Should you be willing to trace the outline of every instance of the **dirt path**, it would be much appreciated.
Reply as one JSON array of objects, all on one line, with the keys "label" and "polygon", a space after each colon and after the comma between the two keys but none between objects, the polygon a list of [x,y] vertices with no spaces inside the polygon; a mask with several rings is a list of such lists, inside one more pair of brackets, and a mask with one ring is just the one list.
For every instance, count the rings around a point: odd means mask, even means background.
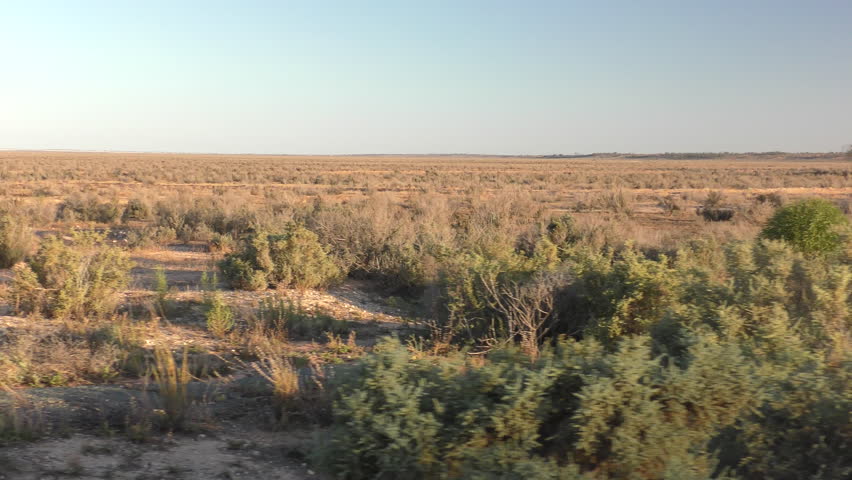
[{"label": "dirt path", "polygon": [[262,432],[224,432],[217,434],[203,434],[169,437],[150,443],[134,443],[124,439],[78,434],[65,438],[56,438],[16,447],[0,448],[0,480],[55,480],[67,478],[84,479],[174,479],[199,480],[236,478],[294,480],[325,477],[316,474],[301,462],[289,458],[286,442],[272,439]]}]

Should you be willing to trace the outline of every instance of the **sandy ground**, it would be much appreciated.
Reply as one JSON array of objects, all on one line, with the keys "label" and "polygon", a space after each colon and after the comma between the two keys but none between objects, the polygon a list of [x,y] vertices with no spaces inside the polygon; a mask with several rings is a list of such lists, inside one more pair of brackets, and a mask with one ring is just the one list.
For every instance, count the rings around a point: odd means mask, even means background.
[{"label": "sandy ground", "polygon": [[56,438],[26,445],[0,449],[0,479],[42,480],[70,478],[87,479],[180,479],[195,480],[244,478],[292,480],[312,478],[323,478],[312,471],[302,462],[295,461],[287,455],[286,441],[270,441],[270,434],[232,433],[225,435],[198,434],[193,436],[166,437],[154,443],[134,443],[124,439],[75,434],[65,438]]},{"label": "sandy ground", "polygon": [[[268,397],[263,396],[270,386],[252,370],[251,365],[235,361],[227,376],[190,383],[190,391],[197,403],[193,432],[176,435],[150,434],[140,441],[132,441],[125,433],[133,405],[146,403],[145,383],[138,379],[117,379],[109,384],[23,389],[12,395],[0,392],[0,405],[14,398],[26,398],[25,403],[46,427],[47,434],[39,440],[0,447],[0,480],[23,479],[214,479],[219,478],[286,479],[323,478],[319,473],[312,472],[306,462],[306,454],[310,449],[313,426],[293,425],[282,431],[273,429]],[[177,246],[131,252],[136,265],[131,289],[124,293],[126,302],[141,305],[150,300],[155,268],[162,265],[173,290],[168,299],[179,306],[174,317],[160,319],[155,342],[168,344],[175,348],[186,345],[215,352],[226,352],[229,347],[205,330],[199,281],[202,272],[209,269],[216,258],[202,249]],[[326,291],[275,290],[252,292],[223,290],[222,294],[239,315],[249,315],[261,299],[279,296],[291,299],[307,310],[318,311],[348,321],[358,337],[358,345],[369,345],[378,337],[399,329],[406,323],[399,310],[385,304],[360,281],[349,281]],[[4,305],[7,315],[0,317],[0,335],[9,330],[23,329],[47,332],[60,326],[62,321],[46,319],[37,320],[9,315],[9,307]],[[312,342],[293,342],[294,351],[307,351],[322,347]],[[0,284],[9,279],[8,271],[0,272]]]}]

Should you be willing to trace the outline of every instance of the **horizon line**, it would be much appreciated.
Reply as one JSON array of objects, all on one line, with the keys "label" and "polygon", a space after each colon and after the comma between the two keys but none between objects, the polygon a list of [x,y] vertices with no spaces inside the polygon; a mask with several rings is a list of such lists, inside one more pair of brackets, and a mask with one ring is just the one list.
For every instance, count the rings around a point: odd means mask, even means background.
[{"label": "horizon line", "polygon": [[64,153],[145,154],[194,155],[219,155],[223,156],[232,155],[248,156],[307,157],[331,157],[340,156],[359,157],[382,156],[410,156],[433,157],[437,156],[506,157],[561,157],[565,158],[580,157],[639,155],[647,156],[660,155],[803,155],[845,155],[844,151],[756,151],[676,151],[654,152],[600,152],[582,153],[578,152],[568,153],[533,154],[529,153],[516,154],[502,153],[464,153],[460,152],[450,153],[273,153],[239,152],[187,151],[153,150],[111,150],[60,148],[53,149],[37,148],[0,148],[0,152],[51,152]]}]

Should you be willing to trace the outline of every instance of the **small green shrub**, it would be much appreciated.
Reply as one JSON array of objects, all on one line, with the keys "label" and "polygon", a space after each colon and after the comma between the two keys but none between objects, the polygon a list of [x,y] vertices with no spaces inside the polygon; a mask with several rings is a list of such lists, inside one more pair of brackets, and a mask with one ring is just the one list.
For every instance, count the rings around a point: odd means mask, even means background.
[{"label": "small green shrub", "polygon": [[26,313],[39,314],[43,312],[47,305],[47,298],[49,293],[42,285],[39,281],[38,276],[32,269],[29,264],[23,263],[19,263],[13,267],[13,276],[9,290],[9,296],[10,302],[15,311],[19,313]]},{"label": "small green shrub", "polygon": [[825,253],[839,249],[842,245],[841,236],[838,229],[848,225],[848,220],[838,208],[829,201],[822,199],[810,199],[797,202],[779,209],[767,223],[761,234],[762,237],[777,240],[782,240],[789,243],[796,249],[806,253]]},{"label": "small green shrub", "polygon": [[155,226],[147,226],[140,229],[131,229],[127,235],[127,243],[129,248],[145,248],[163,245],[173,242],[177,239],[177,235],[175,231],[169,227]]},{"label": "small green shrub", "polygon": [[170,293],[170,289],[167,277],[166,272],[163,266],[158,266],[154,272],[154,287],[156,303],[156,306],[159,312],[164,316],[166,315],[168,308],[168,297]]},{"label": "small green shrub", "polygon": [[290,225],[285,233],[278,235],[270,235],[263,233],[254,234],[245,241],[240,252],[229,255],[220,265],[221,270],[233,287],[237,288],[262,289],[263,283],[287,287],[304,288],[313,288],[324,287],[342,278],[342,273],[337,265],[332,261],[314,233],[300,226]]},{"label": "small green shrub", "polygon": [[266,272],[255,268],[251,262],[237,256],[229,256],[219,264],[223,275],[228,281],[232,287],[237,289],[255,291],[265,289],[269,287],[269,280]]},{"label": "small green shrub", "polygon": [[284,298],[277,297],[265,299],[260,302],[257,312],[257,318],[271,330],[285,333],[287,337],[294,339],[317,340],[321,338],[327,333],[339,334],[349,332],[349,327],[347,322],[319,312],[308,312],[299,304]]},{"label": "small green shrub", "polygon": [[211,251],[229,253],[233,251],[236,247],[236,242],[231,234],[225,233],[226,234],[214,233],[210,240],[210,247]]},{"label": "small green shrub", "polygon": [[220,292],[214,292],[211,296],[205,315],[207,327],[214,336],[223,337],[232,330],[235,324],[233,311],[228,305]]},{"label": "small green shrub", "polygon": [[0,268],[9,268],[26,258],[33,250],[35,246],[35,238],[30,228],[20,219],[4,213],[0,215]]},{"label": "small green shrub", "polygon": [[554,218],[549,222],[546,228],[546,233],[548,240],[561,249],[563,249],[577,241],[578,237],[574,220],[570,215],[566,214],[559,217]]},{"label": "small green shrub", "polygon": [[46,314],[58,317],[65,317],[82,320],[88,317],[105,317],[116,309],[118,292],[127,286],[132,263],[125,252],[118,248],[105,245],[105,234],[74,232],[70,244],[65,243],[62,238],[55,236],[45,238],[28,267],[16,269],[12,290],[15,302],[25,312],[43,305]]}]

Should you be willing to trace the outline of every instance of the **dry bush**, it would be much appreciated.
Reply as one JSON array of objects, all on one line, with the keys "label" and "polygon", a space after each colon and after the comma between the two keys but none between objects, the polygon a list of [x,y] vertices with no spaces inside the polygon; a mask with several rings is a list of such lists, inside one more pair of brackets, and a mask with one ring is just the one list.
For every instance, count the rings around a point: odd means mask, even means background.
[{"label": "dry bush", "polygon": [[721,208],[725,199],[724,194],[720,191],[709,191],[703,201],[703,207],[706,209]]},{"label": "dry bush", "polygon": [[134,364],[139,358],[141,338],[137,326],[120,317],[112,321],[107,321],[81,329],[74,325],[62,326],[52,329],[40,328],[9,330],[0,344],[0,385],[54,386],[82,383],[97,383],[111,380],[125,371],[139,370]]},{"label": "dry bush", "polygon": [[[509,281],[502,284],[494,277],[484,279],[483,284],[488,295],[487,300],[490,307],[501,316],[506,327],[505,338],[512,342],[518,342],[525,353],[535,360],[539,354],[539,346],[550,330],[552,324],[557,320],[554,316],[555,297],[558,289],[562,288],[566,282],[562,274],[539,274],[525,282]],[[496,345],[502,341],[500,333],[494,332],[489,340]]]},{"label": "dry bush", "polygon": [[33,441],[44,435],[47,431],[47,426],[42,413],[27,397],[5,386],[0,383],[0,394],[6,397],[0,404],[0,446],[19,441]]},{"label": "dry bush", "polygon": [[188,357],[188,350],[184,347],[180,364],[176,364],[172,350],[158,345],[154,351],[154,362],[150,369],[150,374],[158,388],[157,402],[163,413],[162,423],[161,427],[172,431],[186,429],[192,406],[192,400],[186,388],[192,379]]},{"label": "dry bush", "polygon": [[628,191],[619,188],[612,191],[604,191],[599,193],[592,201],[592,205],[596,208],[619,214],[630,215],[633,211],[634,198],[632,194]]},{"label": "dry bush", "polygon": [[0,268],[9,268],[23,260],[35,250],[36,244],[36,240],[30,227],[24,222],[22,218],[16,218],[8,214],[0,214]]},{"label": "dry bush", "polygon": [[329,401],[325,393],[325,375],[323,370],[317,363],[311,363],[310,369],[303,374],[294,365],[290,357],[285,353],[267,350],[260,353],[260,362],[253,365],[256,371],[264,378],[271,383],[273,388],[272,403],[274,418],[280,424],[290,423],[297,419],[312,421],[318,421],[322,417],[327,417],[330,406]]},{"label": "dry bush", "polygon": [[102,201],[97,195],[76,193],[68,198],[60,204],[57,210],[57,219],[69,222],[79,222],[115,223],[122,216],[122,209],[116,200],[110,200]]},{"label": "dry bush", "polygon": [[680,199],[673,195],[669,195],[667,196],[658,198],[657,205],[666,215],[670,216],[676,212],[681,212],[684,208],[683,203]]}]

